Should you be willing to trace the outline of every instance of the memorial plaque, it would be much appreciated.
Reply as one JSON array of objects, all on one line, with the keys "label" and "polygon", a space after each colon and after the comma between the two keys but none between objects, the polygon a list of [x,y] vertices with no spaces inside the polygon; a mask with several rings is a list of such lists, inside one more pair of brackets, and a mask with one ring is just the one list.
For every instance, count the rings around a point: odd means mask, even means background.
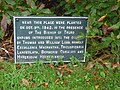
[{"label": "memorial plaque", "polygon": [[84,35],[86,35],[87,19],[87,17],[14,17],[14,55],[15,63],[33,63],[37,60],[40,60],[44,62],[44,63],[48,63],[50,62],[49,59],[50,59],[54,62],[58,62],[58,58],[62,58],[63,62],[70,62],[70,58],[73,57],[74,57],[81,61],[81,62],[85,62],[85,59],[84,54],[86,50],[86,38],[84,37],[83,39],[79,40],[78,41],[76,37],[80,36],[80,32],[81,33]]}]

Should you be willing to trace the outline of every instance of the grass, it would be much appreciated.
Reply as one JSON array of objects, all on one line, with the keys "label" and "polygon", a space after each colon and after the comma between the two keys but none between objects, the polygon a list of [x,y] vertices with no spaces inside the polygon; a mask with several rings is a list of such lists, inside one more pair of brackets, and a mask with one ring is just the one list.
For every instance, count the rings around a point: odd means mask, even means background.
[{"label": "grass", "polygon": [[61,65],[57,65],[57,64],[53,66],[52,64],[43,64],[39,62],[35,62],[37,63],[31,65],[27,64],[23,65],[15,65],[14,63],[8,62],[0,62],[0,90],[97,90],[120,90],[120,68],[113,69],[111,68],[106,68],[101,65],[98,63],[96,63],[95,67],[90,70],[86,70],[85,67],[84,63],[80,64],[74,65],[70,63],[66,65],[67,64]]}]

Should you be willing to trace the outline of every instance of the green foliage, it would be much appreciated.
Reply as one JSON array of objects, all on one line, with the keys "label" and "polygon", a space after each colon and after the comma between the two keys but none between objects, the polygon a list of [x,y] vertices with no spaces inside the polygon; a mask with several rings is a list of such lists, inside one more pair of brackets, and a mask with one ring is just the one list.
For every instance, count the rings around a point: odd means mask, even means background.
[{"label": "green foliage", "polygon": [[[66,3],[64,7],[64,14],[62,15],[69,16],[88,16],[88,29],[87,36],[86,36],[88,39],[88,46],[87,50],[89,54],[91,54],[94,58],[95,54],[99,51],[101,51],[105,48],[111,48],[111,51],[108,52],[112,52],[110,53],[114,54],[118,57],[114,57],[120,59],[120,41],[119,35],[120,25],[120,2],[117,2],[117,0],[102,0],[96,1],[92,0],[88,1],[89,0],[84,1],[74,0],[66,0],[61,2],[63,3]],[[111,29],[115,30],[111,32],[108,30],[109,26],[113,28]],[[99,21],[100,18],[100,23]],[[80,38],[79,36],[78,38]]]},{"label": "green foliage", "polygon": [[50,16],[53,15],[51,16],[55,15],[51,12],[51,10],[47,8],[45,8],[45,5],[41,3],[40,2],[38,6],[36,3],[36,0],[20,0],[22,1],[16,0],[17,1],[11,0],[2,0],[0,6],[1,4],[0,8],[1,6],[0,12],[2,12],[0,15],[0,22],[2,19],[2,15],[3,13],[6,17],[8,26],[9,25],[11,25],[13,20],[13,18],[12,20],[13,16]]},{"label": "green foliage", "polygon": [[100,73],[100,74],[104,79],[106,75],[105,74],[102,70]]},{"label": "green foliage", "polygon": [[76,57],[72,56],[73,57],[70,57],[71,62],[73,65],[76,64],[80,63],[80,62]]},{"label": "green foliage", "polygon": [[[107,54],[115,54],[113,55],[112,55],[115,60],[119,60],[120,58],[120,16],[120,4],[119,0],[96,0],[98,1],[92,0],[85,0],[87,1],[81,0],[56,0],[15,0],[2,0],[0,6],[0,20],[2,20],[2,14],[4,14],[6,16],[7,20],[7,24],[12,26],[12,19],[13,16],[87,16],[88,18],[87,36],[85,37],[88,39],[87,52],[91,57],[95,57],[95,56],[99,58],[97,54],[98,53],[103,52],[103,54],[107,52]],[[0,30],[0,37],[3,37],[4,35],[3,31]],[[77,36],[78,39],[81,39],[81,37]],[[11,26],[11,31],[12,29],[12,27]]]},{"label": "green foliage", "polygon": [[[85,67],[79,64],[73,65],[74,64],[70,63],[72,65],[66,65],[53,67],[49,67],[49,65],[43,64],[41,62],[37,62],[33,64],[30,66],[29,64],[21,65],[16,65],[12,63],[8,62],[0,62],[0,89],[3,90],[19,90],[17,89],[24,90],[65,90],[69,89],[76,90],[94,90],[96,89],[96,85],[99,85],[98,90],[102,90],[107,88],[109,90],[119,90],[120,86],[119,84],[120,82],[120,70],[111,70],[103,69],[100,67],[98,68],[99,65],[96,65],[92,70],[88,71],[85,68]],[[72,68],[73,72],[70,73],[65,70],[69,69]],[[25,79],[26,81],[22,82],[24,81],[21,79]],[[29,85],[28,85],[25,83],[29,83]],[[45,84],[46,82],[46,86]],[[57,70],[58,69],[60,70]]]},{"label": "green foliage", "polygon": [[4,33],[1,29],[0,31],[0,38],[3,38],[4,34]]},{"label": "green foliage", "polygon": [[7,0],[3,0],[1,3],[2,7],[2,12],[6,14],[5,15],[7,16],[7,19],[11,18],[10,19],[14,16],[34,16],[32,15],[38,16],[42,16],[43,14],[46,15],[53,15],[53,14],[49,9],[45,8],[44,9],[45,5],[41,3],[38,5],[37,6],[35,1],[37,0],[21,0],[23,1],[15,0],[17,1],[11,0],[12,1]]}]

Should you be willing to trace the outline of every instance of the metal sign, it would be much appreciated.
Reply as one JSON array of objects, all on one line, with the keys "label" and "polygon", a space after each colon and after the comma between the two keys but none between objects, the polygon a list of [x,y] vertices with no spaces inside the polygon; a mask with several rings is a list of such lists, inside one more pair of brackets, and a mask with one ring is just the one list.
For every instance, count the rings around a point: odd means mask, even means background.
[{"label": "metal sign", "polygon": [[87,19],[87,17],[14,17],[14,55],[15,63],[33,63],[37,60],[40,60],[44,62],[45,63],[49,63],[51,59],[54,62],[58,62],[62,57],[63,62],[70,62],[70,58],[73,57],[74,57],[81,61],[81,62],[85,62],[85,59],[84,54],[86,50],[86,38],[84,37],[83,39],[79,40],[76,39],[76,37],[80,36],[80,33],[84,33],[82,34],[86,35]]}]

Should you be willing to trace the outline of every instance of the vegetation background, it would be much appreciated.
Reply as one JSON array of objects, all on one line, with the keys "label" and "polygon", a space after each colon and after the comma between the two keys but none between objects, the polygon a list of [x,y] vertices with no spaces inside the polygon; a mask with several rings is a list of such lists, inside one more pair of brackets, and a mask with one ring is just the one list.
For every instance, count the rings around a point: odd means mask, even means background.
[{"label": "vegetation background", "polygon": [[[53,90],[62,90],[67,90],[72,88],[74,90],[85,90],[87,89],[92,90],[96,89],[103,90],[119,90],[120,88],[120,32],[120,0],[0,0],[0,19],[1,23],[0,36],[0,56],[1,60],[0,65],[0,88],[1,90],[5,90],[9,88],[10,90],[13,89],[18,90],[16,89],[21,88],[21,90],[32,89],[34,88],[35,90],[39,88]],[[73,62],[67,65],[63,63],[61,64],[63,65],[54,65],[52,64],[48,65],[44,65],[38,62],[33,65],[14,65],[13,62],[8,62],[12,60],[13,60],[14,51],[13,46],[13,16],[87,16],[88,18],[88,23],[87,34],[86,38],[88,39],[87,51],[85,55],[86,59],[86,63],[82,64],[81,64],[76,61]],[[51,72],[48,71],[50,70]],[[41,74],[42,76],[39,75]]]}]

